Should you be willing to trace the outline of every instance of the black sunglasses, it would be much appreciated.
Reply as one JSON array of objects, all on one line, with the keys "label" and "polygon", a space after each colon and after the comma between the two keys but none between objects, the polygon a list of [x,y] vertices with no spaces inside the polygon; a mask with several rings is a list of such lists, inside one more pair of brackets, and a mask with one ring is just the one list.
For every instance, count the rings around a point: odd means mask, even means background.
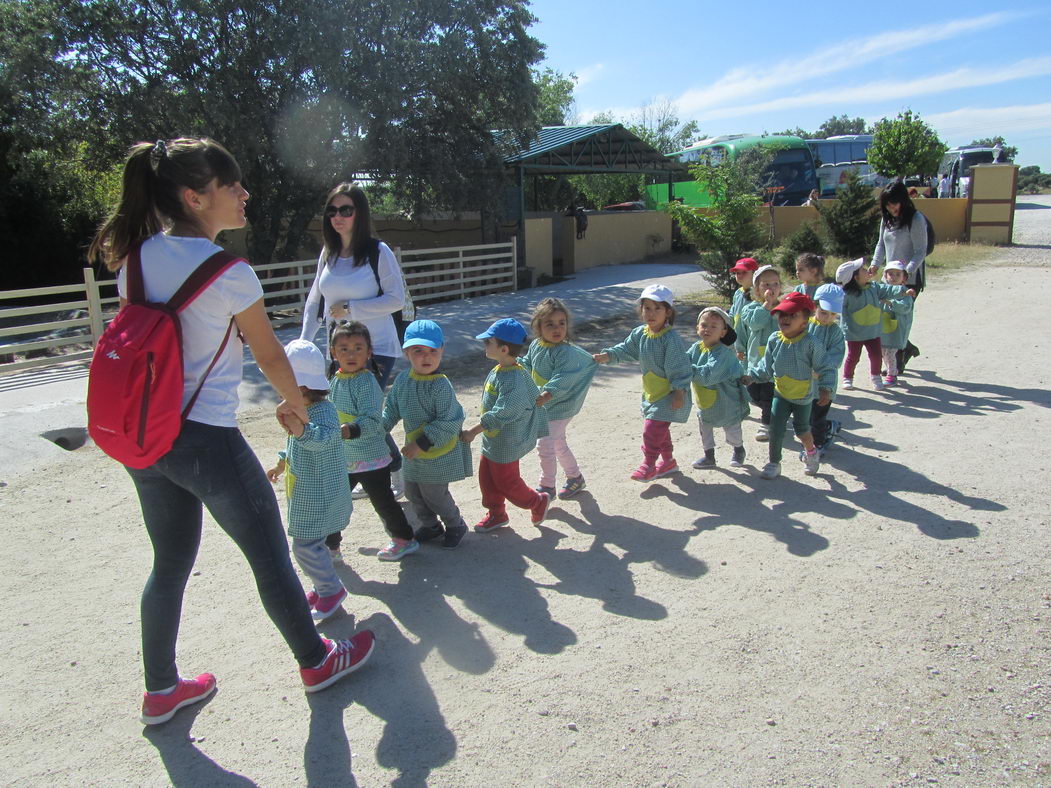
[{"label": "black sunglasses", "polygon": [[347,218],[354,216],[355,212],[355,207],[352,205],[342,205],[338,207],[330,205],[325,209],[325,215],[330,218],[335,217],[338,213],[340,217]]}]

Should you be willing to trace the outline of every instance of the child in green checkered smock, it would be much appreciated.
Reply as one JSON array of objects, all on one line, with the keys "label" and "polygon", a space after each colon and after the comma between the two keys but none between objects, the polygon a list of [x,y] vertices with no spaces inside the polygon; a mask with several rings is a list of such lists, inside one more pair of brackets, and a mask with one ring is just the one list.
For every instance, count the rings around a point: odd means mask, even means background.
[{"label": "child in green checkered smock", "polygon": [[[777,318],[771,311],[781,298],[782,288],[780,273],[772,265],[764,265],[757,270],[753,279],[752,302],[744,307],[736,327],[737,335],[736,346],[745,369],[755,366],[763,357],[769,337],[778,330]],[[773,385],[766,381],[754,381],[746,387],[751,401],[760,408],[760,423],[756,435],[757,441],[767,441],[768,437],[774,391]]]},{"label": "child in green checkered smock", "polygon": [[476,337],[484,342],[486,358],[498,363],[489,373],[483,386],[480,420],[478,424],[461,432],[461,439],[468,443],[482,433],[482,453],[478,473],[483,505],[488,513],[474,526],[477,532],[486,533],[510,524],[505,502],[530,511],[532,524],[538,525],[544,521],[551,498],[547,493],[533,490],[522,479],[518,461],[533,449],[538,438],[548,434],[547,416],[542,406],[536,403],[541,393],[530,375],[517,361],[527,339],[527,331],[517,320],[505,318],[495,322],[484,332]]},{"label": "child in green checkered smock", "polygon": [[693,367],[693,398],[696,409],[704,456],[693,463],[695,468],[712,468],[716,466],[714,428],[722,427],[728,444],[734,449],[730,466],[741,467],[745,457],[741,424],[749,410],[747,393],[740,380],[744,372],[733,346],[736,337],[729,314],[717,306],[703,309],[698,317],[697,330],[699,340],[687,350],[687,355]]},{"label": "child in green checkered smock", "polygon": [[881,392],[885,387],[880,372],[883,360],[881,343],[882,315],[881,301],[897,298],[907,293],[914,296],[914,291],[909,291],[903,286],[894,286],[871,281],[876,273],[874,266],[865,266],[863,257],[840,264],[836,274],[837,282],[841,284],[845,293],[843,313],[847,351],[843,369],[843,388],[851,391],[854,387],[854,373],[864,348],[868,354],[870,378],[874,389]]},{"label": "child in green checkered smock", "polygon": [[532,317],[531,326],[535,338],[519,362],[531,375],[541,392],[537,403],[543,406],[548,418],[548,435],[537,440],[536,447],[540,462],[540,480],[536,489],[554,497],[556,472],[560,463],[567,480],[557,496],[562,499],[571,498],[585,488],[585,480],[566,438],[569,423],[582,407],[597,368],[591,354],[570,342],[571,316],[565,304],[557,298],[546,298],[538,304]]},{"label": "child in green checkered smock", "polygon": [[[338,323],[330,334],[330,351],[339,368],[331,379],[331,398],[339,414],[342,430],[347,478],[351,489],[360,482],[391,540],[376,553],[381,561],[397,561],[420,548],[412,529],[391,488],[391,455],[382,421],[383,395],[376,377],[368,367],[372,353],[371,338],[365,325],[357,321]],[[329,547],[338,549],[339,543],[330,538]]]},{"label": "child in green checkered smock", "polygon": [[839,421],[827,417],[837,391],[839,370],[844,358],[846,348],[844,333],[838,322],[839,313],[842,309],[844,294],[841,288],[833,284],[824,284],[816,290],[815,299],[817,309],[815,315],[810,320],[807,330],[824,350],[824,363],[818,372],[817,395],[811,406],[811,430],[814,441],[819,450],[823,450],[838,432],[841,425]]},{"label": "child in green checkered smock", "polygon": [[[881,306],[883,311],[881,329],[881,348],[886,375],[884,379],[884,386],[897,385],[899,351],[907,346],[913,319],[914,299],[906,294],[896,298],[882,299]],[[893,261],[887,264],[883,278],[885,284],[901,286],[906,283],[908,275],[906,263],[897,261]]]},{"label": "child in green checkered smock", "polygon": [[277,466],[267,471],[267,476],[274,484],[284,472],[287,503],[288,533],[292,540],[292,554],[314,586],[306,598],[315,618],[324,618],[336,611],[347,594],[333,567],[331,556],[325,544],[326,537],[343,530],[348,524],[353,506],[350,489],[347,485],[340,425],[335,406],[326,399],[325,360],[320,350],[307,340],[294,340],[285,349],[307,404],[308,424],[296,424],[287,439],[285,451],[279,452]]},{"label": "child in green checkered smock", "polygon": [[744,307],[751,302],[751,291],[755,271],[760,267],[754,258],[741,258],[730,268],[730,272],[737,282],[738,288],[734,291],[728,312],[733,322],[732,328],[736,330]]},{"label": "child in green checkered smock", "polygon": [[388,392],[383,411],[383,429],[388,432],[401,420],[405,433],[405,444],[402,448],[405,491],[419,524],[414,536],[420,542],[442,537],[442,546],[449,549],[457,547],[468,529],[449,491],[449,483],[465,479],[473,473],[470,445],[459,440],[465,415],[448,378],[438,372],[444,349],[444,337],[439,325],[433,321],[420,320],[410,323],[404,334],[403,347],[411,368],[399,374]]},{"label": "child in green checkered smock", "polygon": [[773,382],[775,390],[771,410],[771,420],[769,436],[769,461],[762,471],[763,478],[771,479],[779,475],[783,444],[788,418],[792,416],[795,433],[805,448],[804,460],[808,476],[816,473],[820,459],[814,443],[810,427],[810,411],[816,388],[815,383],[825,363],[824,349],[807,330],[810,317],[816,310],[815,302],[803,293],[791,292],[773,308],[780,326],[779,331],[769,338],[764,355],[757,364],[748,368],[748,376],[756,380]]},{"label": "child in green checkered smock", "polygon": [[805,252],[797,256],[795,263],[796,278],[802,283],[793,288],[795,292],[803,293],[813,300],[817,291],[825,282],[825,261],[823,256],[815,253]]},{"label": "child in green checkered smock", "polygon": [[638,361],[643,375],[643,391],[640,406],[644,418],[643,441],[643,463],[630,475],[633,480],[644,482],[679,471],[670,432],[670,423],[684,423],[688,418],[691,407],[690,385],[693,371],[683,339],[673,328],[675,316],[672,291],[664,285],[655,284],[645,288],[637,303],[639,316],[646,322],[631,331],[626,339],[594,356],[598,363],[615,363],[627,360]]}]

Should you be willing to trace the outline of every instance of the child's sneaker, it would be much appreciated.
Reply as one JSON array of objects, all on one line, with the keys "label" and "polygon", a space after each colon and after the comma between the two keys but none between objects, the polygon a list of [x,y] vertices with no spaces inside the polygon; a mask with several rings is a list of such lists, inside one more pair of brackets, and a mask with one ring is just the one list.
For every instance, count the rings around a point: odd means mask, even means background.
[{"label": "child's sneaker", "polygon": [[893,375],[886,375],[883,380],[884,386],[897,386],[897,376]]},{"label": "child's sneaker", "polygon": [[849,391],[854,390],[853,382],[852,378],[843,378],[842,383],[842,389]]},{"label": "child's sneaker", "polygon": [[558,498],[563,499],[568,499],[574,497],[586,487],[585,481],[582,474],[576,477],[567,479],[563,487],[558,493]]},{"label": "child's sneaker", "polygon": [[660,459],[654,471],[655,477],[662,477],[676,473],[680,470],[675,459],[673,458],[669,460]]},{"label": "child's sneaker", "polygon": [[757,430],[757,433],[755,439],[759,442],[769,442],[769,426],[764,424],[760,424]]},{"label": "child's sneaker", "polygon": [[437,523],[429,526],[420,526],[414,533],[414,539],[420,543],[440,537],[445,534],[445,530],[442,525]]},{"label": "child's sneaker", "polygon": [[375,645],[375,637],[371,631],[363,630],[348,640],[335,641],[323,639],[327,652],[323,661],[316,668],[299,668],[306,693],[316,692],[330,686],[343,677],[362,666],[370,657]]},{"label": "child's sneaker", "polygon": [[531,510],[531,524],[538,527],[545,519],[552,497],[545,492],[539,492],[540,500]]},{"label": "child's sneaker", "polygon": [[484,518],[474,525],[474,531],[480,533],[487,533],[509,525],[509,520],[505,512],[497,518],[491,513],[487,513]]},{"label": "child's sneaker", "polygon": [[404,484],[402,470],[391,472],[391,492],[395,499],[398,500],[404,497]]},{"label": "child's sneaker", "polygon": [[549,487],[541,485],[534,488],[534,492],[547,494],[550,499],[554,499],[556,492],[553,486]]},{"label": "child's sneaker", "polygon": [[457,525],[446,529],[442,544],[442,549],[455,549],[460,543],[468,531],[468,527],[462,519]]},{"label": "child's sneaker", "polygon": [[733,447],[732,459],[729,464],[732,467],[743,467],[746,455],[744,446]]},{"label": "child's sneaker", "polygon": [[714,449],[707,449],[703,457],[699,458],[692,463],[692,467],[699,469],[709,469],[717,467]]},{"label": "child's sneaker", "polygon": [[416,552],[419,548],[419,543],[415,538],[411,540],[407,540],[396,538],[392,538],[388,545],[378,551],[377,558],[382,561],[398,561],[410,554]]},{"label": "child's sneaker", "polygon": [[760,477],[764,479],[771,480],[777,478],[780,474],[781,468],[780,463],[771,462],[766,464],[760,474]]},{"label": "child's sneaker", "polygon": [[[339,592],[326,596],[319,596],[315,594],[315,600],[312,606],[312,615],[315,621],[321,621],[326,619],[334,614],[341,609],[341,604],[348,594],[345,588],[341,588]],[[308,602],[311,596],[308,595]]]},{"label": "child's sneaker", "polygon": [[804,452],[803,460],[805,467],[805,474],[813,477],[817,473],[820,463],[821,456],[820,451],[816,449],[812,452]]},{"label": "child's sneaker", "polygon": [[360,482],[356,484],[352,490],[352,500],[360,500],[364,499],[368,497],[368,493],[364,489]]},{"label": "child's sneaker", "polygon": [[881,377],[877,375],[873,375],[870,379],[874,390],[879,391],[883,391],[885,387],[884,386],[883,381]]},{"label": "child's sneaker", "polygon": [[656,472],[654,468],[646,464],[641,464],[636,470],[631,473],[630,478],[635,481],[642,482],[652,481],[656,476]]},{"label": "child's sneaker", "polygon": [[216,689],[216,680],[213,674],[203,673],[192,679],[179,679],[175,689],[171,692],[166,694],[151,692],[144,693],[140,720],[146,725],[156,725],[170,720],[178,710],[186,706],[205,700]]},{"label": "child's sneaker", "polygon": [[319,599],[320,598],[316,591],[317,590],[312,590],[306,594],[306,600],[312,612]]}]

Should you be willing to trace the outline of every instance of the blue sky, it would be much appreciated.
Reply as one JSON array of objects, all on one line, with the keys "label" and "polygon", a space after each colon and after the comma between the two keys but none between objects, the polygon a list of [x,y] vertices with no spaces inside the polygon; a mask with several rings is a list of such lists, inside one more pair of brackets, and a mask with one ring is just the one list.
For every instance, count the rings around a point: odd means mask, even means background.
[{"label": "blue sky", "polygon": [[617,0],[531,0],[531,12],[539,19],[530,30],[547,48],[544,66],[577,74],[576,109],[578,122],[587,122],[596,112],[609,111],[622,120],[656,99],[675,102],[682,120],[697,120],[704,136],[728,133],[775,131],[798,126],[813,130],[832,115],[861,116],[872,122],[910,108],[933,126],[950,147],[998,134],[1020,149],[1017,164],[1037,164],[1051,173],[1051,2],[1028,0],[999,5],[968,0],[878,3],[849,1],[803,3],[758,1],[655,0],[635,4]]}]

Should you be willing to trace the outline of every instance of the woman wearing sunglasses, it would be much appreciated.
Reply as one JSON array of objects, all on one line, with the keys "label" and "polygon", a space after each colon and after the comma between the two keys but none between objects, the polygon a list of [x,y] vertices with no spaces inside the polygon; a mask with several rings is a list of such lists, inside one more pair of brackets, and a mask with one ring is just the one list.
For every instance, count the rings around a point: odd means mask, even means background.
[{"label": "woman wearing sunglasses", "polygon": [[[367,327],[371,338],[374,365],[381,390],[385,390],[393,368],[403,351],[391,313],[403,308],[406,300],[404,278],[393,250],[374,236],[368,198],[358,183],[343,182],[332,189],[326,198],[322,230],[324,244],[319,258],[317,272],[304,308],[301,339],[312,340],[323,323],[328,327],[327,336],[337,321],[359,321]],[[391,457],[392,487],[399,498],[402,493],[400,450],[388,435]],[[376,254],[378,246],[378,264],[375,274],[369,262],[370,254]],[[355,498],[365,497],[361,491],[355,489]]]}]

